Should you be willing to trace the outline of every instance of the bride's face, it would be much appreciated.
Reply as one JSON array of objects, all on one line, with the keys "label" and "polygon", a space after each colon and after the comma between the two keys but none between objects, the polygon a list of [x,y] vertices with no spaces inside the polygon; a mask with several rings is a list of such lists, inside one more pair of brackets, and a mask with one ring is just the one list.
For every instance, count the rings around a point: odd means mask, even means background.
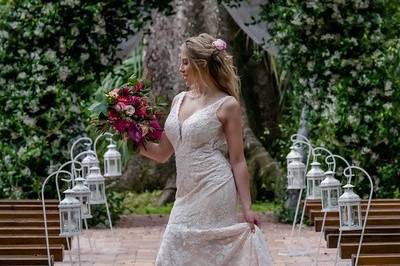
[{"label": "bride's face", "polygon": [[191,65],[187,55],[185,51],[185,49],[181,49],[180,60],[180,64],[179,71],[182,77],[186,84],[186,86],[190,87],[194,82],[195,81],[194,78],[193,69]]}]

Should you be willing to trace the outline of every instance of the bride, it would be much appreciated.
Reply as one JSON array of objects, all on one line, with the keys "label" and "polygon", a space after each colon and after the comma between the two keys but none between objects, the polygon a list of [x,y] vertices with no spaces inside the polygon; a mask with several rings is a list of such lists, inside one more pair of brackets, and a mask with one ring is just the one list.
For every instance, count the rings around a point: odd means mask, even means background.
[{"label": "bride", "polygon": [[[175,152],[177,177],[176,182],[177,188],[175,200],[156,260],[156,266],[201,265],[235,265],[239,266],[258,265],[272,265],[262,231],[258,228],[258,221],[251,209],[251,200],[249,186],[249,175],[243,149],[241,118],[241,110],[239,102],[240,84],[231,56],[226,52],[226,42],[203,33],[195,37],[188,38],[181,47],[181,62],[179,70],[189,89],[178,94],[174,97],[169,114],[165,123],[165,130],[159,143],[148,143],[144,146],[140,146],[140,154],[158,162],[165,162]],[[240,198],[245,223],[238,223],[236,210],[237,200],[237,192]]]}]

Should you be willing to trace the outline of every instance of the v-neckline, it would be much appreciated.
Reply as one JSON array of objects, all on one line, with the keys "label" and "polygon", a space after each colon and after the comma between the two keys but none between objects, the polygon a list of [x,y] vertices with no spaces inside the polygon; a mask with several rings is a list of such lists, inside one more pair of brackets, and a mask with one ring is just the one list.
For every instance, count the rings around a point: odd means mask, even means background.
[{"label": "v-neckline", "polygon": [[179,116],[182,104],[186,95],[187,91],[184,91],[182,96],[177,107],[177,111],[176,116],[177,116],[177,120],[180,126],[182,126],[185,122],[191,118],[197,113],[202,111],[218,102],[222,99],[229,96],[230,95],[226,95],[220,98],[212,103],[209,104],[195,111],[185,119],[182,122],[179,117]]}]

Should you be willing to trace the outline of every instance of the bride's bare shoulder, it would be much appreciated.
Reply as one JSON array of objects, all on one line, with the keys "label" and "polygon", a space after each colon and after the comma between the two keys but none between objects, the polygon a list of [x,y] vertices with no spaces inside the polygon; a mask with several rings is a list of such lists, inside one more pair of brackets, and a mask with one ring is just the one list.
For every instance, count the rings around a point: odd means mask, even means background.
[{"label": "bride's bare shoulder", "polygon": [[240,104],[236,99],[235,97],[228,97],[222,104],[217,111],[217,116],[221,122],[225,123],[229,117],[231,117],[240,116],[241,112],[241,108]]}]

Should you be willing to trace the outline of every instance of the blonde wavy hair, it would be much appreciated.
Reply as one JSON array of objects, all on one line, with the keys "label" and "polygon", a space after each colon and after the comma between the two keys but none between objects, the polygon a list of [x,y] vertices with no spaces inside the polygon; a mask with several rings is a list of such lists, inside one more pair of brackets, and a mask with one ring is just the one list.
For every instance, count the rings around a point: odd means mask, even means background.
[{"label": "blonde wavy hair", "polygon": [[195,78],[202,81],[207,84],[204,79],[205,75],[210,79],[217,88],[231,96],[235,97],[237,101],[240,101],[240,80],[237,74],[237,70],[233,63],[233,57],[224,49],[220,50],[215,47],[212,43],[218,39],[206,33],[203,33],[195,37],[191,37],[185,40],[184,44],[189,62],[193,69]]}]

